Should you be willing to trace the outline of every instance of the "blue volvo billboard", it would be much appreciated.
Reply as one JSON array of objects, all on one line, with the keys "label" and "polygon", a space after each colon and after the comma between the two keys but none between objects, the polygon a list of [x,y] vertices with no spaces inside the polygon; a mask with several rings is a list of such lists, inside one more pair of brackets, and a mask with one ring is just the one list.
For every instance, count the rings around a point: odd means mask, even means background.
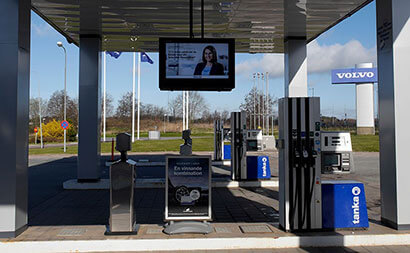
[{"label": "blue volvo billboard", "polygon": [[332,70],[332,84],[356,83],[373,83],[378,81],[377,68],[353,68],[349,69],[338,69]]}]

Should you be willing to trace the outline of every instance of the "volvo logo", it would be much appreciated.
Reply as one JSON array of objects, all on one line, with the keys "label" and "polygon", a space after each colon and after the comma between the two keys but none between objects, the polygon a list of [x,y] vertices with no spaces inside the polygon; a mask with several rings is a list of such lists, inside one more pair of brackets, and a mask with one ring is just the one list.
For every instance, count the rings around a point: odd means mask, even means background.
[{"label": "volvo logo", "polygon": [[332,70],[332,84],[353,83],[371,83],[376,82],[378,81],[377,72],[377,68],[356,68],[352,69],[338,69]]},{"label": "volvo logo", "polygon": [[375,74],[372,72],[353,72],[351,73],[336,73],[337,77],[341,79],[346,78],[365,78],[365,77],[369,78],[373,78]]}]

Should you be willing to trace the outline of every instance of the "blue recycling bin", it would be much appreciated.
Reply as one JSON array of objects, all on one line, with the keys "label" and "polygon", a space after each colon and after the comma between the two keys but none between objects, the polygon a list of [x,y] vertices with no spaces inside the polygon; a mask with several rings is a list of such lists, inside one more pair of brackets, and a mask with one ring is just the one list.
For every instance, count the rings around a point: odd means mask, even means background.
[{"label": "blue recycling bin", "polygon": [[230,160],[231,158],[231,145],[229,144],[225,144],[224,147],[223,159],[226,160]]},{"label": "blue recycling bin", "polygon": [[269,161],[269,157],[267,156],[247,156],[247,179],[270,179],[271,175]]},{"label": "blue recycling bin", "polygon": [[369,228],[365,193],[363,184],[359,182],[350,180],[342,180],[340,181],[322,181],[322,224],[323,228],[328,229],[353,228]]}]

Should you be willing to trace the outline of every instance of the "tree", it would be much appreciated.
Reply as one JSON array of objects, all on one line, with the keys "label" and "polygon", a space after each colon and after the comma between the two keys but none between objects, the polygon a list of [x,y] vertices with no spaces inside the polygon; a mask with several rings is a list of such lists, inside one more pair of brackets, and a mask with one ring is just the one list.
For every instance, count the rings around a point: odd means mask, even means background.
[{"label": "tree", "polygon": [[[126,92],[121,98],[118,103],[118,106],[116,110],[116,115],[117,117],[126,118],[130,118],[132,113],[132,92]],[[136,105],[137,101],[135,98],[135,103]]]},{"label": "tree", "polygon": [[150,104],[145,104],[141,103],[140,108],[140,114],[142,118],[158,119],[162,119],[163,115],[166,114],[166,110],[162,107],[156,105]]},{"label": "tree", "polygon": [[222,112],[215,110],[212,114],[210,111],[206,110],[202,113],[202,118],[200,119],[206,122],[211,123],[212,123],[216,120],[221,120],[226,123],[227,123],[230,117],[230,115],[229,111],[225,110],[222,111]]},{"label": "tree", "polygon": [[[61,90],[59,91],[55,91],[51,96],[47,104],[47,115],[50,117],[60,121],[64,119],[64,92],[65,91]],[[76,99],[72,99],[68,96],[67,95],[66,101],[67,105],[66,110],[66,114],[67,120],[70,120],[73,124],[77,126],[78,124],[78,100]]]},{"label": "tree", "polygon": [[[264,93],[260,91],[257,90],[254,86],[246,96],[245,95],[244,101],[240,106],[240,110],[242,111],[246,111],[248,120],[250,119],[254,119],[258,117],[258,115],[262,115],[265,112],[266,115],[266,104],[268,108],[268,113],[269,115],[273,115],[273,110],[275,105],[277,104],[278,100],[273,97],[270,95],[266,98]],[[262,119],[260,123],[261,125],[262,123]],[[256,122],[257,125],[260,122]],[[256,116],[255,118],[253,117]]]},{"label": "tree", "polygon": [[[163,116],[166,112],[166,110],[162,107],[156,105],[140,103],[140,117],[142,118],[157,119],[162,119]],[[117,116],[123,118],[131,118],[132,112],[132,93],[130,92],[126,92],[119,101],[116,113]],[[138,112],[137,109],[137,100],[135,100],[135,115],[136,117]]]},{"label": "tree", "polygon": [[230,120],[230,112],[226,110],[225,110],[223,111],[222,111],[220,116],[221,120],[225,121],[224,122],[228,121],[229,118]]},{"label": "tree", "polygon": [[42,117],[46,116],[47,104],[47,100],[45,100],[41,98],[30,98],[29,113],[29,118],[31,122],[32,122],[34,126],[39,126],[39,106],[41,103],[41,113]]},{"label": "tree", "polygon": [[201,113],[209,108],[208,107],[204,98],[199,92],[195,91],[190,91],[189,94],[189,117],[190,119],[201,118],[199,117],[203,114]]},{"label": "tree", "polygon": [[[207,111],[208,109],[208,105],[207,105],[205,100],[201,94],[199,92],[195,91],[189,91],[189,117],[190,119],[201,118],[203,112]],[[183,98],[182,94],[180,94],[172,100],[171,101],[168,106],[171,113],[174,117],[177,115],[181,115],[182,117],[183,111],[182,107],[183,103]]]},{"label": "tree", "polygon": [[168,111],[169,111],[171,116],[175,119],[176,118],[178,113],[179,113],[180,101],[176,100],[178,99],[174,99],[170,101],[169,100],[168,107]]},{"label": "tree", "polygon": [[[113,116],[114,112],[113,98],[110,94],[106,93],[106,117],[110,117]],[[104,100],[105,99],[101,98],[101,112],[102,116],[104,112]]]}]

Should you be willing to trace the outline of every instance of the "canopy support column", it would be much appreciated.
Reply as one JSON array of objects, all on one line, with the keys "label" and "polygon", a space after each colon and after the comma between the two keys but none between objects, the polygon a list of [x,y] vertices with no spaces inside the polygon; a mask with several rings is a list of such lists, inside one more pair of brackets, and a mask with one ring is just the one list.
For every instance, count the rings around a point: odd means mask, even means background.
[{"label": "canopy support column", "polygon": [[297,0],[284,0],[284,16],[285,21],[284,26],[284,48],[285,58],[284,56],[285,64],[285,97],[307,97],[307,51],[306,47],[307,43],[306,38],[306,7]]},{"label": "canopy support column", "polygon": [[30,60],[30,40],[31,4],[31,0],[1,0],[0,3],[0,81],[0,113],[1,117],[0,124],[0,217],[0,238],[7,238],[16,237],[26,229],[28,221],[27,211],[28,181],[28,146],[29,104]]},{"label": "canopy support column", "polygon": [[410,72],[408,68],[408,61],[410,57],[410,24],[409,20],[410,4],[409,0],[377,0],[376,4],[377,16],[377,35],[379,94],[380,150],[380,179],[381,201],[381,216],[382,222],[396,229],[410,229],[410,203],[409,199],[410,187],[408,180],[410,176],[409,164],[410,122],[409,112],[410,104],[409,96],[410,90],[409,82],[410,78]]},{"label": "canopy support column", "polygon": [[78,159],[78,170],[77,174],[79,182],[99,181],[101,176],[100,158],[101,136],[101,77],[101,40],[99,35],[80,35],[80,55],[79,88],[79,136]]}]

